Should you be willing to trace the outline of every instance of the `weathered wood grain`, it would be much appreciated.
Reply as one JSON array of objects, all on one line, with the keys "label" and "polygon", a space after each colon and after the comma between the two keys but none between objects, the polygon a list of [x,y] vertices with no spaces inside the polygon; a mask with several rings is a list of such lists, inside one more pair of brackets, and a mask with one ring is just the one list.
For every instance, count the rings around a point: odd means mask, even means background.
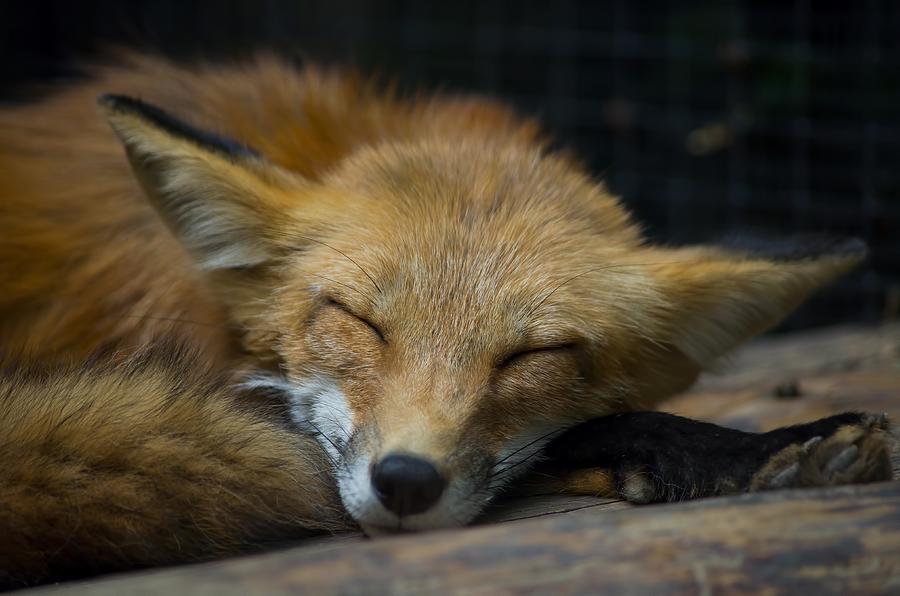
[{"label": "weathered wood grain", "polygon": [[786,425],[804,422],[850,410],[885,412],[900,421],[900,322],[871,328],[837,327],[753,342],[741,350],[715,374],[705,374],[691,391],[665,402],[661,409],[685,416],[710,421],[744,430],[762,431]]},{"label": "weathered wood grain", "polygon": [[699,389],[666,402],[660,409],[685,416],[750,431],[765,431],[781,426],[805,422],[851,410],[887,413],[895,423],[900,423],[900,371],[861,371],[857,372],[827,373],[796,377],[794,381],[800,390],[800,396],[790,398],[776,397],[769,384],[759,384],[740,389]]},{"label": "weathered wood grain", "polygon": [[721,364],[717,373],[703,375],[693,390],[745,388],[751,386],[772,388],[800,377],[808,378],[820,374],[853,371],[894,371],[900,374],[900,322],[893,322],[874,327],[842,326],[825,328],[782,336],[761,338],[746,345]]},{"label": "weathered wood grain", "polygon": [[223,563],[215,563],[62,587],[52,593],[93,595],[190,593],[205,594],[289,593],[330,594],[419,594],[442,593],[491,594],[582,594],[737,593],[806,594],[887,593],[900,591],[900,482],[874,485],[761,494],[602,513],[587,511],[512,523],[386,539],[325,549],[300,548]]}]

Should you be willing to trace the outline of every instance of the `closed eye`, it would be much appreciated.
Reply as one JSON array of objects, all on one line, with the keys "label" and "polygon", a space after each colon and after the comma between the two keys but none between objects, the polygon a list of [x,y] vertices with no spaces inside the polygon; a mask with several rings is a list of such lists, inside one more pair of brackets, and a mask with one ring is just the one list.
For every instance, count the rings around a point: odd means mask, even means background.
[{"label": "closed eye", "polygon": [[356,319],[369,327],[372,331],[382,343],[387,343],[385,336],[378,326],[377,326],[369,320],[355,313],[344,305],[330,298],[327,299],[327,304],[342,311],[348,315]]},{"label": "closed eye", "polygon": [[505,368],[534,356],[564,352],[573,352],[578,346],[574,343],[563,344],[531,348],[512,353],[504,358],[496,367],[500,369]]}]

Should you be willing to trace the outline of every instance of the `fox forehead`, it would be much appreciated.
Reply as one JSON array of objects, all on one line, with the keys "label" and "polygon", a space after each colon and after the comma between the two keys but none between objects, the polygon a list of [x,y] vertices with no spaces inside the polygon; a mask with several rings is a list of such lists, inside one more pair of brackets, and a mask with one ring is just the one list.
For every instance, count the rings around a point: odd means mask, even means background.
[{"label": "fox forehead", "polygon": [[485,221],[508,220],[512,222],[544,217],[579,228],[586,234],[601,233],[611,236],[606,240],[632,244],[640,242],[640,233],[625,209],[596,181],[591,179],[563,155],[548,153],[543,146],[501,139],[463,139],[421,140],[414,143],[389,142],[362,149],[346,159],[342,166],[323,179],[325,184],[340,190],[357,191],[404,212],[409,212],[432,224],[451,224],[456,228],[476,227]]},{"label": "fox forehead", "polygon": [[[560,299],[584,283],[574,279],[540,310],[543,317],[535,318],[540,301],[560,283],[587,273],[639,249],[639,234],[618,202],[600,186],[532,148],[463,143],[456,146],[432,143],[425,146],[388,146],[361,152],[313,192],[323,232],[295,255],[295,270],[288,275],[297,283],[320,290],[360,314],[390,318],[392,314],[419,322],[433,321],[436,333],[454,330],[471,335],[470,326],[504,323],[494,317],[501,312],[515,333],[549,338],[573,332],[562,327],[567,315],[559,309]],[[593,290],[583,298],[596,302],[604,297]],[[617,271],[617,284],[623,287],[623,271]]]}]

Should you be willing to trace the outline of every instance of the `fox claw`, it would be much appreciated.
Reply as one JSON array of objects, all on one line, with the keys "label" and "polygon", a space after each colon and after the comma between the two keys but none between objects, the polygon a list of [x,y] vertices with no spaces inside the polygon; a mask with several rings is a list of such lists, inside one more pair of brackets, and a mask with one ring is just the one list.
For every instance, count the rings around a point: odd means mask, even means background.
[{"label": "fox claw", "polygon": [[823,441],[823,436],[817,436],[808,440],[803,444],[802,448],[805,453],[807,453],[813,449],[816,446]]},{"label": "fox claw", "polygon": [[791,445],[776,453],[752,479],[750,490],[770,490],[786,488],[825,486],[890,480],[893,476],[890,460],[890,437],[888,433],[889,423],[886,414],[863,415],[858,424],[851,424],[840,427],[828,438],[818,436],[808,440],[801,445]]}]

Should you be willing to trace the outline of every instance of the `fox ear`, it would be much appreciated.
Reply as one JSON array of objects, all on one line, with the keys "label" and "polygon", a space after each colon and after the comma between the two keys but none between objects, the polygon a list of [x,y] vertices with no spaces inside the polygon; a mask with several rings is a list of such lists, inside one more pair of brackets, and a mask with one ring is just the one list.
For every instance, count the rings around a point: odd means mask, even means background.
[{"label": "fox ear", "polygon": [[650,269],[658,282],[664,304],[661,308],[669,337],[667,342],[700,366],[706,366],[744,341],[778,323],[814,291],[850,269],[866,256],[866,247],[861,241],[820,238],[800,238],[774,242],[746,241],[731,241],[722,247],[700,247],[666,250],[657,248],[656,262]]},{"label": "fox ear", "polygon": [[209,270],[240,268],[256,265],[267,261],[276,249],[275,232],[270,226],[280,212],[284,217],[287,191],[300,185],[298,178],[272,164],[255,151],[239,143],[190,126],[156,107],[133,98],[104,94],[97,101],[125,148],[132,168],[147,196],[173,232],[195,258],[201,268]]}]

